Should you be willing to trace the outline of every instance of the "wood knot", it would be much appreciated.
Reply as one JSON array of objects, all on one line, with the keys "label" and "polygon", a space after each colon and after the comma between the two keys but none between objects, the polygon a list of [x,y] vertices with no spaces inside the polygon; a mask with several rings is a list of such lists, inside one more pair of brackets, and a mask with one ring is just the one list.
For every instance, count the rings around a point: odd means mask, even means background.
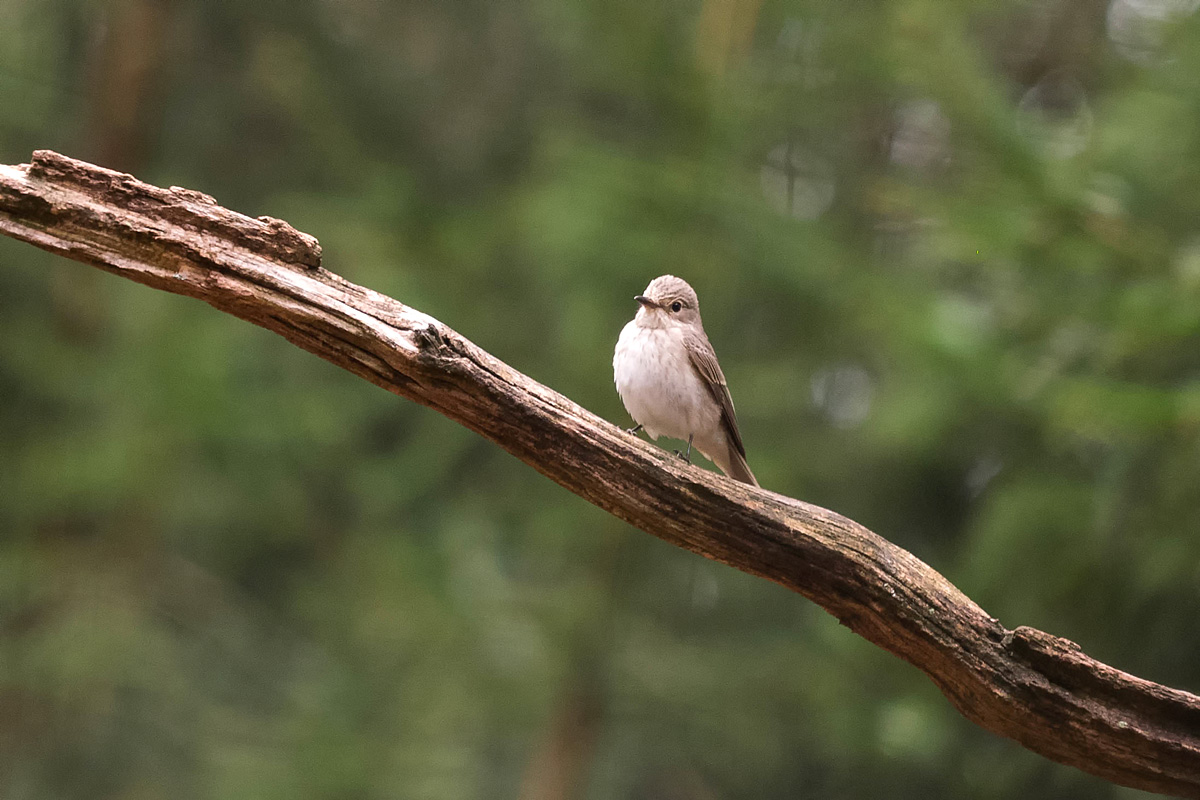
[{"label": "wood knot", "polygon": [[467,356],[467,352],[461,339],[452,331],[435,321],[412,329],[412,339],[421,357],[438,362],[441,369],[449,369],[451,362]]},{"label": "wood knot", "polygon": [[281,259],[311,269],[319,269],[322,264],[322,249],[316,237],[300,231],[285,221],[268,216],[259,216],[256,220],[265,226],[272,247]]}]

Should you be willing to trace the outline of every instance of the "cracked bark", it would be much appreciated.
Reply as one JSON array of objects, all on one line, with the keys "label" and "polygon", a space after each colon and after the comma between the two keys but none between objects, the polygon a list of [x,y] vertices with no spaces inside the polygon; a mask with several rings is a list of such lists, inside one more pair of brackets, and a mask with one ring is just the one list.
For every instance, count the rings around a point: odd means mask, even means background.
[{"label": "cracked bark", "polygon": [[196,298],[269,330],[391,392],[433,408],[493,441],[564,487],[648,533],[681,547],[784,585],[819,604],[858,634],[923,670],[967,719],[1049,758],[1126,786],[1200,799],[1200,697],[1135,677],[1087,657],[1073,642],[1027,627],[1008,630],[917,557],[836,513],[684,464],[513,369],[429,316],[322,269],[318,242],[277,219],[243,217],[193,190],[156,188],[124,175],[40,150],[29,165],[0,166],[0,232],[152,287]]}]

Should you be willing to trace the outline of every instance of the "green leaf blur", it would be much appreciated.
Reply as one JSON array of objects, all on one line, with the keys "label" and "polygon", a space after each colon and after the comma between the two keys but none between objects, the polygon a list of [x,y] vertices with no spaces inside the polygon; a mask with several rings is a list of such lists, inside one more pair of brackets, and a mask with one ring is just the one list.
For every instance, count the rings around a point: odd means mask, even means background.
[{"label": "green leaf blur", "polygon": [[[434,315],[512,365],[618,424],[630,424],[611,383],[611,349],[649,279],[670,271],[694,284],[738,409],[750,463],[764,486],[847,514],[927,561],[1008,626],[1032,625],[1075,640],[1090,654],[1142,677],[1198,692],[1200,679],[1200,19],[1194,1],[904,0],[888,3],[583,0],[295,0],[9,0],[0,3],[0,163],[19,163],[43,147],[209,193],[234,210],[283,218],[322,240],[327,268]],[[803,598],[633,531],[462,428],[217,311],[0,239],[0,796],[32,800],[279,799],[761,800],[765,798],[1132,798],[1143,796],[1049,762],[965,722],[920,672],[857,638]]]}]

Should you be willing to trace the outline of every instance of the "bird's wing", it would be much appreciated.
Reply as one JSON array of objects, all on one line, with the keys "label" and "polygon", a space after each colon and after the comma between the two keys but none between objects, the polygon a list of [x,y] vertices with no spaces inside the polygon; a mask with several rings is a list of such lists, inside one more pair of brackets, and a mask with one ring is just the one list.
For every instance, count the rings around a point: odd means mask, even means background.
[{"label": "bird's wing", "polygon": [[699,336],[690,335],[685,338],[685,346],[688,353],[690,362],[714,399],[722,408],[722,419],[734,448],[744,457],[745,451],[736,418],[734,406],[723,374],[711,345],[703,335]]}]

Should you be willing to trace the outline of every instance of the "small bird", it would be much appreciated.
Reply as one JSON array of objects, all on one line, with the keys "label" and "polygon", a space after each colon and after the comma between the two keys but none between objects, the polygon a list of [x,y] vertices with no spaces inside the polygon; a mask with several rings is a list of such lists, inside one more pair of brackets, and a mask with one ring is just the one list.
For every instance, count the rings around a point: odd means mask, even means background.
[{"label": "small bird", "polygon": [[622,329],[613,359],[615,385],[626,409],[637,424],[628,431],[634,433],[642,428],[655,441],[660,435],[688,441],[687,454],[679,454],[689,461],[692,445],[730,477],[747,484],[759,485],[747,463],[732,400],[714,351],[703,328],[696,293],[687,282],[670,274],[652,280],[643,294],[634,298],[640,305],[635,317]]}]

